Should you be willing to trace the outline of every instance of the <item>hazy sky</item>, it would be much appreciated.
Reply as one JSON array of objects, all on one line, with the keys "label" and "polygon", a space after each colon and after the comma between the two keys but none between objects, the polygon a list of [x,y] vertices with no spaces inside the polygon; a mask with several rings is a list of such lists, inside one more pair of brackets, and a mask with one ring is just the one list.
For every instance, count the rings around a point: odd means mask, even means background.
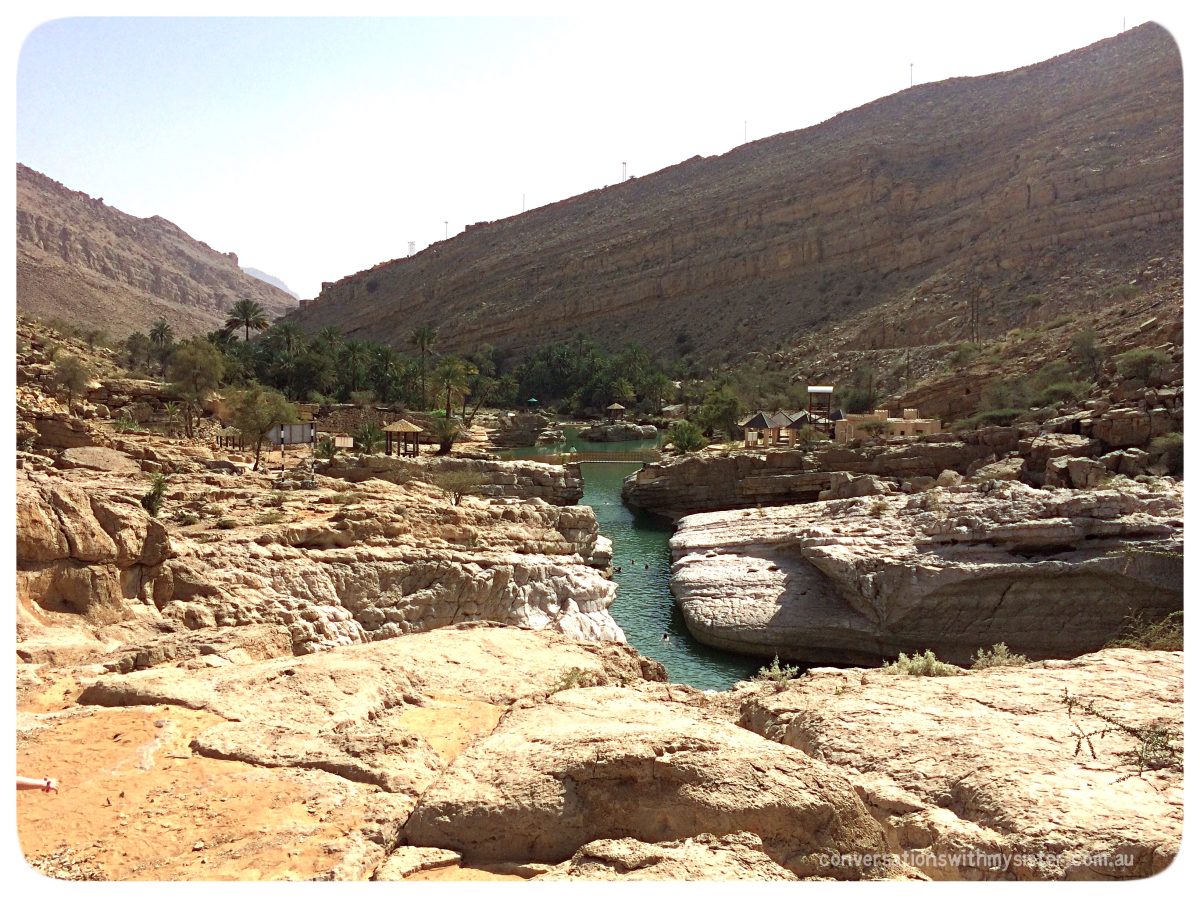
[{"label": "hazy sky", "polygon": [[[623,161],[639,177],[692,156],[722,154],[742,142],[804,127],[909,86],[910,62],[915,83],[1007,70],[1072,50],[1152,18],[1173,29],[1186,50],[1179,3],[1052,2],[950,3],[830,3],[781,14],[756,3],[724,3],[721,16],[689,3],[690,16],[658,14],[656,4],[490,4],[491,8],[532,14],[497,17],[224,18],[50,17],[138,10],[128,4],[43,4],[23,15],[10,39],[16,61],[16,160],[135,216],[163,215],[196,238],[282,279],[305,298],[332,280],[424,247],[475,222],[500,218],[535,207],[621,180]],[[190,8],[216,13],[270,12],[268,4],[216,2]],[[440,3],[436,10],[482,12],[483,4]],[[392,3],[387,8],[421,12],[435,7]],[[371,6],[347,1],[338,10],[369,10]],[[575,15],[550,17],[554,9],[579,9]]]}]

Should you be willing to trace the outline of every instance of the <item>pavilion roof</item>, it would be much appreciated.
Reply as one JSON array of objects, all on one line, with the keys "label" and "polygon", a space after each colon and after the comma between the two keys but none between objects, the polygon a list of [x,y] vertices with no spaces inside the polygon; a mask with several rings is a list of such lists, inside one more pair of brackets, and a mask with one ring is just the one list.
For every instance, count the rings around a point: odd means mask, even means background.
[{"label": "pavilion roof", "polygon": [[767,415],[760,410],[753,414],[743,421],[739,423],[739,427],[759,430],[770,427]]},{"label": "pavilion roof", "polygon": [[405,419],[401,419],[388,425],[381,429],[385,432],[396,433],[421,433],[425,430]]},{"label": "pavilion roof", "polygon": [[616,402],[611,404],[605,409],[612,411],[622,411],[626,409],[624,406]]}]

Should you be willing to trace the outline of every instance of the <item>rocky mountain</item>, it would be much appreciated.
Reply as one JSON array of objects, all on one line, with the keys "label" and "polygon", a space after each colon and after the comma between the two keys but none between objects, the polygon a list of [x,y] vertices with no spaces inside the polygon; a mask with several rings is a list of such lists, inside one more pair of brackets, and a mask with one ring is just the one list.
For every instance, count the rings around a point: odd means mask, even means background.
[{"label": "rocky mountain", "polygon": [[300,295],[290,288],[282,279],[252,267],[242,267],[242,270],[247,274],[261,281],[263,281],[281,290],[295,298],[300,300]]},{"label": "rocky mountain", "polygon": [[[841,338],[856,347],[910,346],[1004,334],[1040,305],[1093,306],[1127,301],[1149,259],[1182,259],[1182,81],[1179,51],[1165,29],[1151,23],[1054,59],[1013,71],[917,86],[845,113],[816,126],[750,143],[717,157],[691,159],[661,171],[494,222],[478,223],[452,239],[326,285],[318,297],[293,315],[308,330],[334,324],[348,334],[402,344],[413,327],[428,323],[440,327],[443,348],[460,351],[485,342],[517,350],[582,331],[612,346],[633,339],[658,351],[689,350],[715,361],[802,344],[858,317],[856,328]],[[883,329],[869,319],[873,310],[889,310]]]},{"label": "rocky mountain", "polygon": [[243,272],[234,253],[219,253],[160,216],[145,218],[131,216],[81,192],[75,191],[28,167],[17,164],[17,301],[20,312],[83,327],[101,329],[118,338],[137,330],[147,331],[158,317],[165,317],[180,336],[219,328],[232,304],[243,297],[258,301],[272,318],[295,306],[295,299],[283,291]]}]

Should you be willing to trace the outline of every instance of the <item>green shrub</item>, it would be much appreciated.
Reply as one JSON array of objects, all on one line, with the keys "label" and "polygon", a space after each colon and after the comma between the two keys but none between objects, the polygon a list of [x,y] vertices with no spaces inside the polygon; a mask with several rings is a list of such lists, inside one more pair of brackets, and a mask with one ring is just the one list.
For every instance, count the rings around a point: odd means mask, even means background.
[{"label": "green shrub", "polygon": [[1174,432],[1156,437],[1150,444],[1149,452],[1156,462],[1164,466],[1169,473],[1182,478],[1184,470],[1184,441],[1183,434],[1179,432]]},{"label": "green shrub", "polygon": [[1149,384],[1158,369],[1170,363],[1170,357],[1162,351],[1151,348],[1136,348],[1120,354],[1114,358],[1118,373],[1124,377],[1136,380],[1144,384]]},{"label": "green shrub", "polygon": [[932,650],[927,650],[922,654],[915,654],[910,657],[901,652],[895,662],[884,664],[883,671],[891,674],[934,677],[943,677],[960,675],[964,674],[963,670],[956,666],[938,660]]},{"label": "green shrub", "polygon": [[971,668],[976,670],[997,667],[1017,667],[1025,665],[1029,662],[1028,658],[1021,654],[1012,653],[1004,642],[994,644],[990,650],[978,649],[974,655]]},{"label": "green shrub", "polygon": [[122,410],[114,422],[114,426],[119,433],[140,433],[146,431],[132,416],[128,411]]},{"label": "green shrub", "polygon": [[156,473],[151,478],[151,486],[148,492],[140,498],[141,504],[152,518],[157,518],[163,502],[166,485],[166,477],[161,473]]},{"label": "green shrub", "polygon": [[667,440],[679,453],[691,453],[699,451],[705,448],[708,442],[699,426],[687,421],[675,421],[668,430]]},{"label": "green shrub", "polygon": [[1013,408],[991,409],[979,412],[956,422],[954,426],[954,430],[970,430],[990,425],[1003,426],[1009,425],[1028,410]]},{"label": "green shrub", "polygon": [[1051,383],[1040,389],[1035,398],[1035,402],[1039,405],[1050,405],[1072,401],[1078,401],[1087,395],[1091,388],[1091,384],[1085,381],[1068,379]]},{"label": "green shrub", "polygon": [[384,434],[379,425],[373,422],[367,422],[359,426],[353,435],[356,449],[365,454],[373,454],[377,452],[384,442]]},{"label": "green shrub", "polygon": [[970,364],[978,358],[980,354],[980,348],[975,344],[968,342],[964,342],[959,344],[956,348],[948,357],[948,361],[952,369],[960,369]]},{"label": "green shrub", "polygon": [[598,686],[601,682],[600,676],[596,673],[573,667],[562,674],[550,689],[548,694],[554,694],[561,691],[577,688]]},{"label": "green shrub", "polygon": [[216,525],[217,528],[225,530],[235,528],[237,524],[235,520],[227,517],[224,517],[217,520]]},{"label": "green shrub", "polygon": [[1121,634],[1104,646],[1111,648],[1127,648],[1148,650],[1183,651],[1183,610],[1172,613],[1160,620],[1148,622],[1141,613],[1127,619]]},{"label": "green shrub", "polygon": [[318,441],[314,448],[313,454],[317,459],[332,460],[336,457],[337,448],[332,437],[326,437]]},{"label": "green shrub", "polygon": [[1093,376],[1098,374],[1103,358],[1103,352],[1096,344],[1097,334],[1095,330],[1090,327],[1074,335],[1071,342],[1071,350],[1079,362],[1079,369],[1086,374]]},{"label": "green shrub", "polygon": [[775,655],[770,666],[763,666],[755,676],[755,680],[771,682],[781,689],[789,681],[797,678],[802,674],[798,667],[790,665],[781,665],[779,656]]},{"label": "green shrub", "polygon": [[267,525],[278,524],[284,520],[284,514],[281,510],[275,509],[263,513],[258,516],[256,520],[256,524],[261,525]]},{"label": "green shrub", "polygon": [[200,517],[195,512],[187,510],[180,510],[175,516],[175,522],[183,526],[188,526],[196,524],[200,521]]},{"label": "green shrub", "polygon": [[451,495],[454,506],[459,506],[463,496],[478,492],[481,487],[490,483],[482,473],[467,469],[445,469],[432,474],[430,481],[434,486]]}]

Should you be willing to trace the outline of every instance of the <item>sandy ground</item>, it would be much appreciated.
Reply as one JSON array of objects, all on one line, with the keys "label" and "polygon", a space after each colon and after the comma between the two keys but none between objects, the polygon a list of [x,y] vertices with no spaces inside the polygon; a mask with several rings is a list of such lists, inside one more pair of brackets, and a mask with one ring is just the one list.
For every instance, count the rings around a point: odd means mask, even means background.
[{"label": "sandy ground", "polygon": [[[59,794],[26,791],[16,795],[18,832],[22,852],[38,871],[62,879],[149,880],[222,880],[307,879],[322,876],[357,852],[345,836],[395,807],[397,819],[406,814],[395,797],[375,787],[316,770],[269,768],[193,755],[188,745],[197,732],[222,720],[215,714],[172,706],[68,708],[77,692],[72,678],[48,679],[46,691],[25,695],[24,712],[62,711],[33,726],[25,716],[17,751],[18,772],[58,778]],[[447,762],[498,722],[504,708],[464,698],[440,696],[429,706],[412,708],[402,715],[403,724],[422,733]],[[419,880],[521,880],[517,874],[453,866],[412,876]]]}]

